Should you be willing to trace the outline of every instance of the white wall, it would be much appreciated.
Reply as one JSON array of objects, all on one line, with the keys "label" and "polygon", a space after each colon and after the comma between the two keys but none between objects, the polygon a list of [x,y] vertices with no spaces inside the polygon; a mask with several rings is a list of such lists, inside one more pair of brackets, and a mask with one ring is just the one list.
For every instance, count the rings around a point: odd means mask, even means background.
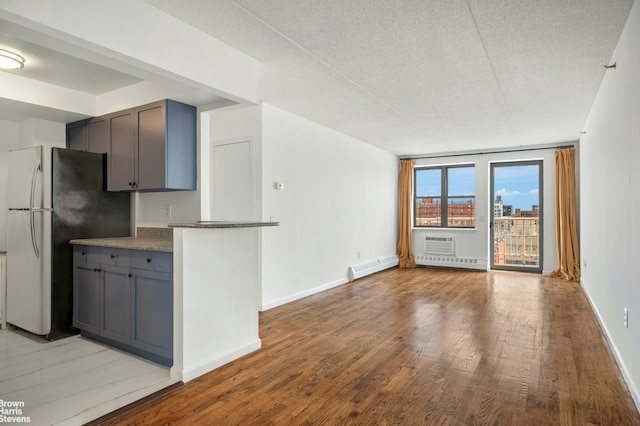
[{"label": "white wall", "polygon": [[417,166],[461,164],[475,164],[476,178],[476,226],[475,230],[467,229],[431,229],[415,228],[412,233],[412,247],[414,256],[424,254],[424,239],[425,235],[448,236],[455,236],[456,257],[481,259],[486,262],[482,269],[490,269],[490,240],[489,223],[494,200],[490,200],[490,167],[491,163],[514,161],[543,160],[543,273],[548,274],[558,267],[557,260],[555,236],[554,197],[554,182],[555,168],[554,149],[544,149],[542,150],[488,154],[414,160]]},{"label": "white wall", "polygon": [[43,145],[58,147],[65,147],[65,124],[57,123],[41,120],[31,119],[21,123],[9,121],[0,120],[0,237],[0,250],[6,250],[7,218],[7,210],[8,206],[7,199],[8,171],[8,151],[30,146]]},{"label": "white wall", "polygon": [[[151,192],[149,193],[135,193],[132,195],[135,208],[135,227],[165,227],[170,223],[192,223],[200,220],[200,193],[197,189],[196,191]],[[166,206],[170,206],[171,212],[171,217],[165,216],[165,210]]]},{"label": "white wall", "polygon": [[16,122],[6,121],[0,120],[0,153],[0,250],[6,251],[7,247],[6,243],[7,231],[7,214],[8,202],[7,198],[8,176],[8,171],[7,154],[9,150],[17,149],[21,147],[20,132],[20,124]]},{"label": "white wall", "polygon": [[[365,143],[263,103],[262,164],[262,220],[273,218],[281,223],[279,227],[262,229],[262,308],[267,309],[346,282],[348,265],[394,255],[397,241],[397,197],[398,163],[397,157]],[[274,189],[274,182],[284,182],[284,190]]]},{"label": "white wall", "polygon": [[[209,138],[202,137],[201,156],[201,215],[203,219],[215,220],[210,211],[208,196],[214,193],[211,189],[210,156],[211,147],[221,143],[250,140],[253,156],[254,220],[281,222],[279,227],[268,227],[261,230],[261,307],[267,309],[346,282],[348,265],[394,255],[397,236],[397,188],[398,160],[396,156],[352,138],[266,104],[246,107],[233,106],[207,112]],[[284,182],[284,190],[275,190],[274,182]]]},{"label": "white wall", "polygon": [[[581,254],[583,263],[582,284],[597,313],[623,371],[636,403],[640,408],[640,274],[635,264],[640,257],[640,229],[638,215],[640,211],[640,168],[638,162],[640,158],[640,79],[640,4],[635,2],[611,62],[617,62],[617,68],[607,70],[585,126],[586,133],[581,139],[580,161],[581,165]],[[629,327],[625,330],[623,322],[623,307],[629,308]]]}]

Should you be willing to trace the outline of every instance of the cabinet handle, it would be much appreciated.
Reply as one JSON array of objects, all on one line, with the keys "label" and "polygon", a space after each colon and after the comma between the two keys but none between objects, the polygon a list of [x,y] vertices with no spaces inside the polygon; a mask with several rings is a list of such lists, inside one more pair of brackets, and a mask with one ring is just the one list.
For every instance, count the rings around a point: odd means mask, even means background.
[{"label": "cabinet handle", "polygon": [[152,261],[152,259],[150,258],[148,258],[146,259],[147,263],[151,263]]},{"label": "cabinet handle", "polygon": [[95,267],[94,272],[100,272],[103,271],[99,268],[96,268]]},{"label": "cabinet handle", "polygon": [[84,251],[82,251],[81,254],[82,256],[86,256],[86,252]]},{"label": "cabinet handle", "polygon": [[128,277],[131,278],[133,277],[133,274],[128,274]]},{"label": "cabinet handle", "polygon": [[117,255],[111,254],[110,257],[112,259],[116,258],[119,256]]}]

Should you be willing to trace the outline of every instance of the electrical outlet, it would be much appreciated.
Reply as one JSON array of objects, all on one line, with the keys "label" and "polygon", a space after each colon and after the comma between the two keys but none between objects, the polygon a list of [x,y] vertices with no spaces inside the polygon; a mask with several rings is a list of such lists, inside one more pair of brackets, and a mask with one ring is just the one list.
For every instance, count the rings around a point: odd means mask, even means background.
[{"label": "electrical outlet", "polygon": [[172,206],[170,205],[165,205],[164,212],[166,218],[171,218],[172,216]]},{"label": "electrical outlet", "polygon": [[628,328],[628,310],[625,306],[624,311],[624,324],[625,328]]}]

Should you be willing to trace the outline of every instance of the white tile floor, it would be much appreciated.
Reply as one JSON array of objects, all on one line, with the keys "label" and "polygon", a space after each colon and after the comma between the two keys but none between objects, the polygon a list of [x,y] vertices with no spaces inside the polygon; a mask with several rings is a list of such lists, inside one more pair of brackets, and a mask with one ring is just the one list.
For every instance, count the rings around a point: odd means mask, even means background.
[{"label": "white tile floor", "polygon": [[169,369],[86,339],[76,336],[52,342],[47,342],[18,331],[0,329],[0,399],[6,407],[7,402],[23,402],[22,416],[31,418],[30,425],[81,425],[176,383],[169,376]]}]

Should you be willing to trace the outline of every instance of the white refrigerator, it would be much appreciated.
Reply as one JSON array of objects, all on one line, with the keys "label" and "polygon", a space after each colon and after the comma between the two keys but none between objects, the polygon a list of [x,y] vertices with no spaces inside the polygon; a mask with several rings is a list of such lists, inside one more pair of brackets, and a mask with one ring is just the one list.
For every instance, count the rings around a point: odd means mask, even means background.
[{"label": "white refrigerator", "polygon": [[77,238],[92,238],[130,235],[130,195],[126,193],[106,193],[106,155],[39,146],[9,152],[8,162],[9,168],[7,241],[6,284],[7,322],[16,327],[52,340],[75,334],[76,330],[72,326],[73,287],[72,248],[68,241]]}]

